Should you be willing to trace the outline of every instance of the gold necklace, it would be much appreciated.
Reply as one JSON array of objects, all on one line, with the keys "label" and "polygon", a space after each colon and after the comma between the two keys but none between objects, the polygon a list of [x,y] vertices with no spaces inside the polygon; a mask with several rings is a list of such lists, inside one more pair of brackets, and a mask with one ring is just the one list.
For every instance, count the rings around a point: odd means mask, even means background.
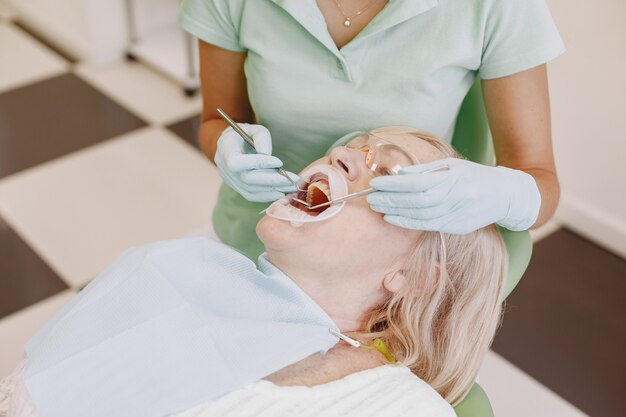
[{"label": "gold necklace", "polygon": [[335,0],[335,2],[342,15],[344,16],[345,20],[343,24],[347,28],[351,26],[351,19],[355,17],[357,17],[369,8],[375,1],[376,0],[371,0],[369,4],[366,7],[359,11],[355,14],[351,16],[347,16],[340,4],[338,0]]}]

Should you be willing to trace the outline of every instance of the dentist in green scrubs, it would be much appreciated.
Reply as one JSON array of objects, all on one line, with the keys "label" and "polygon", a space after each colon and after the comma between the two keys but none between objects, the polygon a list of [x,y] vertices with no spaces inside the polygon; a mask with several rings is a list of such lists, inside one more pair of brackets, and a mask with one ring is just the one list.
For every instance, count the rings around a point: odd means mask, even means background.
[{"label": "dentist in green scrubs", "polygon": [[[345,134],[391,125],[409,125],[432,133],[450,142],[460,106],[476,77],[480,78],[498,165],[493,168],[468,161],[454,161],[450,170],[422,176],[418,173],[432,167],[427,164],[405,168],[399,175],[372,179],[371,185],[378,190],[366,198],[374,210],[382,212],[389,223],[420,230],[437,230],[448,233],[468,233],[493,222],[515,231],[543,225],[554,213],[560,194],[553,157],[546,63],[566,50],[544,0],[183,0],[178,20],[184,29],[199,39],[203,109],[199,140],[202,151],[217,165],[224,180],[214,212],[213,226],[220,239],[254,259],[264,250],[255,233],[255,226],[267,204],[294,190],[290,182],[275,170],[280,166],[294,174],[325,153],[329,146]],[[240,137],[216,114],[216,107],[221,107],[253,137],[259,154],[249,154]]]}]

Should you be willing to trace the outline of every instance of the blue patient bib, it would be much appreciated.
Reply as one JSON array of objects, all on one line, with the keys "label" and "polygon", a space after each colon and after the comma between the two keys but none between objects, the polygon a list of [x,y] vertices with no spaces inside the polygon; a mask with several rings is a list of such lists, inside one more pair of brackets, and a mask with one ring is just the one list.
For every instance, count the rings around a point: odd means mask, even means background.
[{"label": "blue patient bib", "polygon": [[249,384],[317,352],[325,353],[339,341],[328,329],[340,330],[322,308],[288,277],[261,255],[258,269],[252,261],[229,247],[203,236],[155,243],[128,250],[84,289],[26,344],[27,359],[24,375],[25,384],[42,417],[158,417],[176,413]]}]

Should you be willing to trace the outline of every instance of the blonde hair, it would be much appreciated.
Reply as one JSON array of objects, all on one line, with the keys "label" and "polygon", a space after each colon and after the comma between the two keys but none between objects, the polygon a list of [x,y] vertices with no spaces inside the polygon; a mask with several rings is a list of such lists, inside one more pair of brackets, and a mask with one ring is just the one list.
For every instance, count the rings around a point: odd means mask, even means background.
[{"label": "blonde hair", "polygon": [[[507,253],[502,238],[494,224],[465,235],[454,235],[436,232],[420,232],[414,249],[404,263],[403,272],[407,279],[403,288],[392,294],[384,304],[372,310],[364,330],[358,335],[366,339],[381,338],[396,359],[435,389],[444,398],[453,405],[461,401],[472,387],[483,358],[492,341],[500,321],[502,305],[500,297],[508,265]],[[410,134],[433,145],[446,157],[461,157],[451,146],[430,134],[407,126],[392,126],[371,131],[380,134]]]}]

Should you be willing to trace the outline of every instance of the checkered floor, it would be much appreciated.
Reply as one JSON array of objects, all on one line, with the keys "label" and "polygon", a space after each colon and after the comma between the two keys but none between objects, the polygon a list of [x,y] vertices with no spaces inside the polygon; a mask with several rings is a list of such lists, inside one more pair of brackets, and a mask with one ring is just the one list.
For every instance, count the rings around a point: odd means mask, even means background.
[{"label": "checkered floor", "polygon": [[[140,63],[124,62],[100,69],[72,60],[55,50],[22,26],[0,0],[0,376],[9,372],[22,356],[22,345],[32,334],[118,255],[130,246],[197,233],[212,233],[210,218],[220,180],[215,168],[197,149],[195,141],[201,107],[200,97],[186,98],[179,87]],[[505,322],[479,376],[499,417],[536,416],[616,416],[622,411],[621,394],[626,386],[625,380],[623,307],[626,303],[626,262],[584,240],[554,222],[533,234],[536,242],[532,264],[519,287],[509,299]]]},{"label": "checkered floor", "polygon": [[195,141],[201,107],[201,97],[187,98],[178,86],[140,63],[125,62],[103,68],[94,68],[80,62],[74,62],[38,40],[29,30],[13,20],[9,10],[0,2],[0,375],[6,374],[21,356],[21,346],[46,320],[126,248],[157,240],[180,237],[198,231],[211,234],[210,218],[220,180],[217,170],[197,149]]}]

